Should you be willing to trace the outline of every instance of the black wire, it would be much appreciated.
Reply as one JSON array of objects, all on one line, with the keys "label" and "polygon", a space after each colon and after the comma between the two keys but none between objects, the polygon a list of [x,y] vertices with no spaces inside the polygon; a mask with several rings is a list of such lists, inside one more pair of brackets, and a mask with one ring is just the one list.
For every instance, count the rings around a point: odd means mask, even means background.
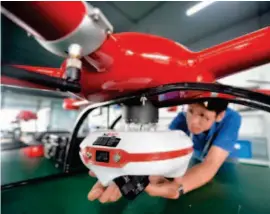
[{"label": "black wire", "polygon": [[109,129],[113,130],[114,128],[117,124],[122,118],[122,115],[121,115],[117,117],[113,122],[109,128]]}]

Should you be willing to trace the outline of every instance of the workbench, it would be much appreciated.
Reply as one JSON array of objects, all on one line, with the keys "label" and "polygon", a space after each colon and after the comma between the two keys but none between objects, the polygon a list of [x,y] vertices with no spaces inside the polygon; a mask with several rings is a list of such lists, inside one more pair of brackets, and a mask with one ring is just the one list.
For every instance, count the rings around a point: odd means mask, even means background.
[{"label": "workbench", "polygon": [[27,157],[23,152],[23,148],[19,149],[16,149],[1,151],[1,185],[6,185],[12,183],[33,179],[41,177],[49,176],[49,175],[61,173],[60,169],[57,169],[52,162],[43,157],[31,158]]},{"label": "workbench", "polygon": [[[175,200],[171,200],[155,197],[151,197],[143,192],[135,201],[128,201],[123,198],[116,203],[102,204],[98,201],[90,202],[87,198],[87,194],[96,181],[96,179],[89,176],[87,172],[69,176],[56,178],[33,184],[28,184],[8,189],[2,190],[1,194],[2,198],[2,214],[74,214],[83,214],[87,213],[96,214],[105,214],[109,213],[126,214],[151,214],[173,213],[192,214],[204,213],[223,214],[266,214],[270,213],[270,203],[269,199],[270,189],[270,168],[268,167],[231,163],[225,163],[211,182],[206,185]],[[19,181],[56,174],[61,174],[60,170],[54,167],[54,164],[45,158],[31,158],[31,160],[21,155],[20,150],[2,151],[2,160],[1,164],[2,176],[2,185]]]}]

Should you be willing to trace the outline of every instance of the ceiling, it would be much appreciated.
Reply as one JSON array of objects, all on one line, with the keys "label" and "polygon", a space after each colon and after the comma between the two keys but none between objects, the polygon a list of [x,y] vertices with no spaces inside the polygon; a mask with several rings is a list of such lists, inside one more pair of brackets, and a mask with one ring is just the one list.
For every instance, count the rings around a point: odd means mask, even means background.
[{"label": "ceiling", "polygon": [[[216,2],[193,16],[189,17],[186,14],[186,10],[195,4],[197,2],[187,1],[166,2],[144,1],[137,1],[135,2],[89,2],[94,6],[99,7],[112,23],[115,27],[115,31],[120,32],[133,30],[138,31],[161,35],[185,44],[191,44],[203,38],[227,28],[240,22],[246,21],[254,17],[258,17],[270,11],[270,2],[262,2],[256,1],[246,2],[236,1],[228,2],[226,1]],[[268,25],[270,24],[270,20],[268,20]]]},{"label": "ceiling", "polygon": [[[100,8],[105,15],[114,27],[114,32],[118,32],[133,31],[149,33],[163,36],[181,43],[193,50],[199,50],[256,30],[270,25],[270,2],[252,1],[254,2],[240,1],[224,1],[216,2],[198,13],[190,17],[185,14],[187,9],[197,2],[191,1],[168,2],[152,1],[131,1],[127,2],[109,1],[88,2],[96,7]],[[32,37],[28,37],[26,32],[1,15],[1,31],[2,41],[1,49],[2,63],[12,63],[29,65],[59,67],[63,59],[52,54],[41,47]]]}]

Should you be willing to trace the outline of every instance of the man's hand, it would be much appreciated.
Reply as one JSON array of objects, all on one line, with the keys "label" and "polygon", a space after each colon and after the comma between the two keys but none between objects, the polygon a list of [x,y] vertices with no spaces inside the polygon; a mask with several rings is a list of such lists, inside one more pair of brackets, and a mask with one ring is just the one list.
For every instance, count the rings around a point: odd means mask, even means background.
[{"label": "man's hand", "polygon": [[[103,187],[101,183],[100,182],[96,182],[96,183],[88,194],[88,199],[91,201],[98,199],[101,203],[112,202],[114,202],[120,199],[121,197],[121,193],[119,189],[115,183],[113,183],[107,187]],[[95,175],[94,173],[90,171],[89,174],[90,176],[95,177]]]},{"label": "man's hand", "polygon": [[[159,176],[150,176],[149,178],[150,182],[148,186],[146,187],[145,192],[146,192],[151,196],[168,198],[169,199],[177,199],[179,196],[178,186],[176,182],[172,181],[169,181],[163,177]],[[120,199],[122,195],[119,189],[115,183],[113,183],[107,187],[103,187],[101,183],[97,182],[92,188],[88,195],[88,200],[93,201],[97,199],[102,203],[110,202],[114,202]],[[93,172],[89,172],[89,176],[95,177],[95,175]]]},{"label": "man's hand", "polygon": [[179,190],[178,192],[179,185],[174,181],[170,181],[163,177],[159,176],[151,176],[149,177],[150,183],[146,188],[145,191],[151,196],[155,196],[162,197],[170,199],[175,199],[179,198]]}]

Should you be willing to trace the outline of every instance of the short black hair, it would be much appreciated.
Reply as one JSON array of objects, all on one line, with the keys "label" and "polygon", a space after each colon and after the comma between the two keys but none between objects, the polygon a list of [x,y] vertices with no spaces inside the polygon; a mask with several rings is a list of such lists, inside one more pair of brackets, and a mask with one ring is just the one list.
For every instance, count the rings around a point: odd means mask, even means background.
[{"label": "short black hair", "polygon": [[223,99],[213,99],[206,101],[197,103],[203,106],[208,110],[213,111],[215,111],[217,115],[226,110],[229,104],[229,102],[227,100]]}]

